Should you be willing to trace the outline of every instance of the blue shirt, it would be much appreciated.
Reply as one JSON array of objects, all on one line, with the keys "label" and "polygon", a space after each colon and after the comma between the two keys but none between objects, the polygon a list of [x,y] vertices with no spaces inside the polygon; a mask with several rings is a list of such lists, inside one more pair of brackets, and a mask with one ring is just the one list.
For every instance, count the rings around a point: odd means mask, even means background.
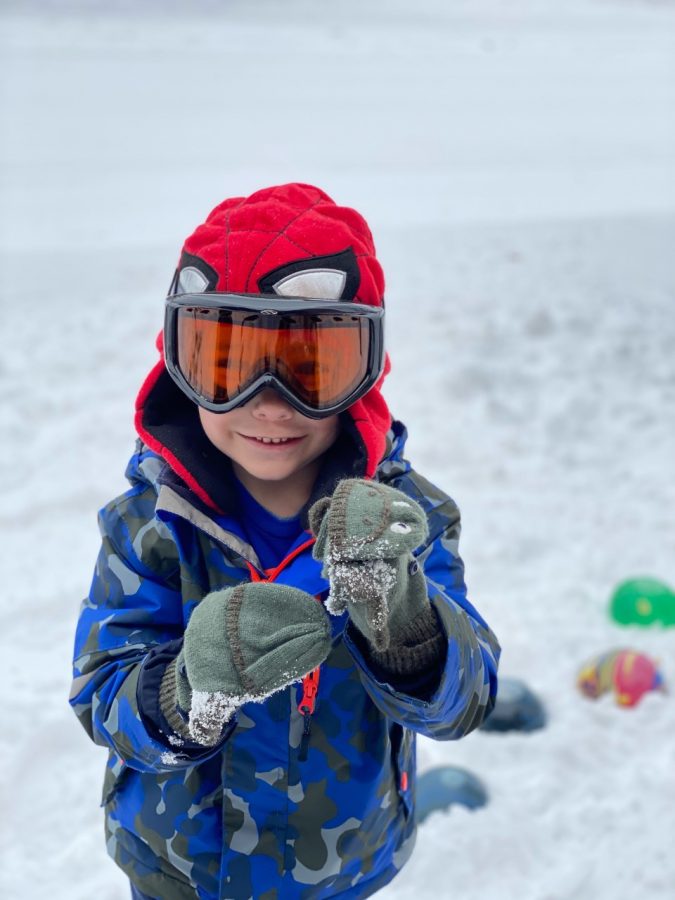
[{"label": "blue shirt", "polygon": [[267,570],[276,567],[288,554],[300,536],[305,534],[299,514],[288,518],[280,518],[271,513],[256,500],[238,480],[233,479],[240,502],[237,518],[242,531],[242,535],[255,550],[263,569]]}]

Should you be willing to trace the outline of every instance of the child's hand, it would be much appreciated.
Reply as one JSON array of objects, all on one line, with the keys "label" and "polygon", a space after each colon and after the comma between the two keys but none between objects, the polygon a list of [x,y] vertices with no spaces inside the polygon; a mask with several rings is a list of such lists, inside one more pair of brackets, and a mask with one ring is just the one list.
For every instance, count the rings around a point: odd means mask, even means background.
[{"label": "child's hand", "polygon": [[179,707],[189,714],[189,731],[192,738],[200,743],[213,744],[237,707],[247,702],[260,700],[298,680],[323,662],[331,649],[330,622],[322,606],[310,595],[296,588],[270,583],[248,583],[208,594],[196,607],[186,628],[183,647],[176,666],[176,691]]},{"label": "child's hand", "polygon": [[329,610],[337,614],[347,609],[355,625],[379,652],[401,642],[412,621],[422,614],[430,613],[424,576],[411,552],[424,542],[428,534],[427,516],[416,502],[398,490],[375,482],[354,479],[340,482],[332,497],[319,500],[309,511],[310,526],[317,539],[313,552],[315,557],[324,561],[324,573],[330,582]]}]

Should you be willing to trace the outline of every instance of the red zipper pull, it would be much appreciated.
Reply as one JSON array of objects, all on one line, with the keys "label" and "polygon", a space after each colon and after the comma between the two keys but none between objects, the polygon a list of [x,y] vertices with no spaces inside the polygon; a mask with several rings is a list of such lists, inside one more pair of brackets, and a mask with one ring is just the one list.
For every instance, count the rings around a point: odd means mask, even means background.
[{"label": "red zipper pull", "polygon": [[303,693],[298,708],[302,715],[313,714],[315,707],[320,674],[320,669],[317,667],[311,672],[304,676],[302,680]]},{"label": "red zipper pull", "polygon": [[303,693],[299,704],[298,709],[304,719],[303,731],[298,758],[301,761],[306,761],[308,754],[308,749],[311,726],[311,717],[315,709],[316,701],[318,690],[320,671],[318,667],[311,672],[304,676],[302,682]]}]

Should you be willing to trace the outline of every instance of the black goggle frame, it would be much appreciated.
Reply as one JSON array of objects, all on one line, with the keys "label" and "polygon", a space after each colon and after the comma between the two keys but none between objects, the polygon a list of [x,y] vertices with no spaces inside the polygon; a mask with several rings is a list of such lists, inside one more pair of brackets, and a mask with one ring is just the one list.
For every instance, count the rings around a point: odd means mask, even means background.
[{"label": "black goggle frame", "polygon": [[[242,406],[267,387],[273,388],[292,406],[308,418],[319,419],[340,413],[352,405],[372,388],[381,376],[384,366],[384,308],[349,302],[332,301],[312,298],[282,298],[275,294],[245,294],[207,292],[169,295],[165,302],[164,339],[164,359],[168,373],[184,394],[201,407],[215,413],[225,413]],[[368,321],[369,333],[368,356],[365,379],[339,402],[329,407],[315,408],[299,398],[274,371],[264,372],[235,397],[227,401],[214,402],[204,397],[188,383],[178,365],[178,317],[180,309],[195,308],[228,312],[248,312],[271,316],[296,315],[306,316],[327,315],[364,318]]]}]

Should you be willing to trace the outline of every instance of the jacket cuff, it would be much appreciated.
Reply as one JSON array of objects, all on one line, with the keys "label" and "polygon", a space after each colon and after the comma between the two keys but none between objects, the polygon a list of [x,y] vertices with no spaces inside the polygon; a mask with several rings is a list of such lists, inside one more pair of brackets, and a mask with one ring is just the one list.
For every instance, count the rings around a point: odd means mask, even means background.
[{"label": "jacket cuff", "polygon": [[[176,699],[176,690],[175,667],[177,658],[182,648],[182,639],[178,639],[154,648],[148,655],[141,668],[137,689],[137,703],[140,715],[147,731],[154,740],[190,758],[197,759],[213,752],[214,746],[227,738],[236,725],[234,716],[210,746],[195,741],[190,737],[187,728],[187,721],[183,720]],[[174,701],[172,706],[169,697],[171,690],[169,684],[173,686]],[[167,675],[167,671],[173,662],[171,680]]]}]

